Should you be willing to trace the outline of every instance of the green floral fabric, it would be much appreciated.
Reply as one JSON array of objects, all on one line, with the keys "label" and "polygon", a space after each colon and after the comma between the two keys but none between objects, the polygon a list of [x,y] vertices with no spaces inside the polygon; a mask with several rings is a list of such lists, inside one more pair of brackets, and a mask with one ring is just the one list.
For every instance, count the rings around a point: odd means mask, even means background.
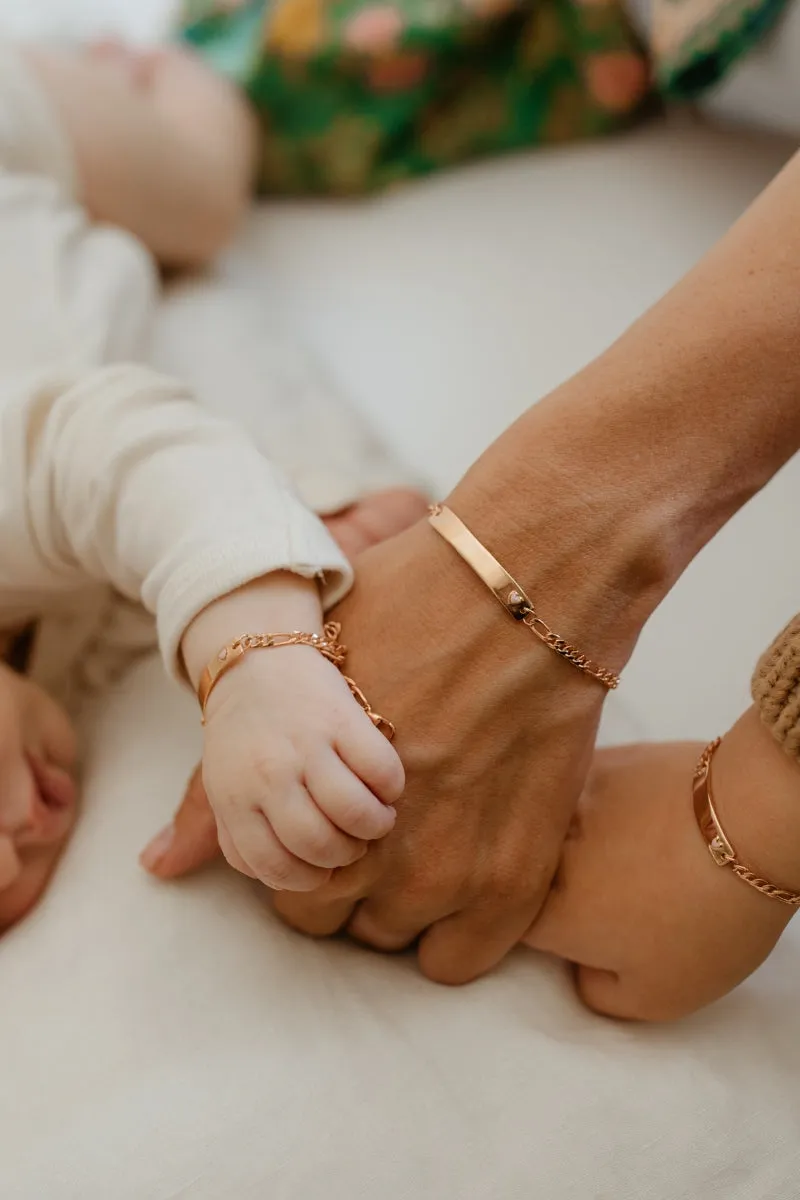
[{"label": "green floral fabric", "polygon": [[262,122],[260,184],[265,192],[351,194],[372,191],[480,155],[607,133],[631,121],[648,93],[648,64],[615,0],[391,0],[188,0],[181,36],[247,92]]}]

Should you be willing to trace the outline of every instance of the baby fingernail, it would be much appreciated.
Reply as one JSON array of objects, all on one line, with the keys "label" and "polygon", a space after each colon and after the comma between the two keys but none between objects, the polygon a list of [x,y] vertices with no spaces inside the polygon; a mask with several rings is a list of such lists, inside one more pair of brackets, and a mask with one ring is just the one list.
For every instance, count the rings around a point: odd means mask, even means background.
[{"label": "baby fingernail", "polygon": [[163,829],[148,845],[140,856],[140,862],[145,869],[152,870],[156,868],[164,856],[171,848],[175,834],[175,826],[171,824]]}]

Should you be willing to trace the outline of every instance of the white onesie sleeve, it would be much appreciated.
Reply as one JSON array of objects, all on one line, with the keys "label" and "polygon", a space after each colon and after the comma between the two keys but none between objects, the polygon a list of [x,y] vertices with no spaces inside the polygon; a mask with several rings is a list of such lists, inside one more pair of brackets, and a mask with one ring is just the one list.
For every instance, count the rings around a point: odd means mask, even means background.
[{"label": "white onesie sleeve", "polygon": [[48,381],[13,395],[0,388],[0,611],[17,617],[47,610],[48,596],[83,589],[89,580],[109,584],[129,599],[140,600],[157,618],[160,645],[168,668],[177,675],[179,643],[188,624],[209,602],[270,571],[286,568],[305,576],[324,575],[324,602],[333,603],[351,583],[351,569],[318,519],[300,504],[242,429],[205,414],[183,386],[141,367],[124,365],[98,369],[69,387]]}]

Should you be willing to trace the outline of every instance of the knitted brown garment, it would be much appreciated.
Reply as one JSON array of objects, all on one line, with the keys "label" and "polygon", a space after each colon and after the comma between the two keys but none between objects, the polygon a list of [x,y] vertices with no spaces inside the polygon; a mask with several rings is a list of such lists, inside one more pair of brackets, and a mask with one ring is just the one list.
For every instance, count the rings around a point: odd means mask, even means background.
[{"label": "knitted brown garment", "polygon": [[790,756],[800,760],[800,613],[793,618],[760,659],[753,675],[751,685],[752,696],[762,720]]}]

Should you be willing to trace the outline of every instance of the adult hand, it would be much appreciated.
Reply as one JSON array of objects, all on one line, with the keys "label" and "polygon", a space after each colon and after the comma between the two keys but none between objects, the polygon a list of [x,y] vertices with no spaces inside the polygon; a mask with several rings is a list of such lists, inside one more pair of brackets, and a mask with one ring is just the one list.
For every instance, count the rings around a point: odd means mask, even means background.
[{"label": "adult hand", "polygon": [[397,950],[419,939],[419,962],[424,974],[443,983],[462,983],[494,967],[530,926],[543,902],[559,858],[561,845],[587,770],[604,696],[603,688],[565,663],[509,618],[450,548],[425,524],[369,552],[359,562],[357,587],[337,612],[350,647],[348,669],[374,705],[397,725],[396,745],[405,766],[407,782],[394,831],[357,864],[337,872],[329,885],[304,897],[276,896],[277,910],[292,926],[322,936],[344,928],[354,937],[381,950]]},{"label": "adult hand", "polygon": [[[588,765],[605,692],[601,685],[570,666],[509,618],[454,551],[424,522],[360,556],[354,593],[335,611],[350,649],[348,668],[374,706],[397,725],[396,745],[406,768],[407,783],[394,831],[355,866],[337,871],[331,883],[305,897],[276,896],[277,911],[292,925],[317,937],[341,930],[378,949],[397,950],[419,939],[419,965],[429,977],[448,983],[464,982],[493,967],[528,929],[544,900]],[[144,863],[162,877],[180,874],[214,850],[213,819],[205,811],[201,782],[195,777],[173,833]],[[537,581],[553,610],[583,616],[584,604],[576,605],[577,592],[597,589],[570,576],[560,549],[551,555],[552,569],[544,567],[544,545]],[[482,528],[481,514],[467,492],[452,502],[477,531]],[[514,544],[502,555],[512,568]]]}]

